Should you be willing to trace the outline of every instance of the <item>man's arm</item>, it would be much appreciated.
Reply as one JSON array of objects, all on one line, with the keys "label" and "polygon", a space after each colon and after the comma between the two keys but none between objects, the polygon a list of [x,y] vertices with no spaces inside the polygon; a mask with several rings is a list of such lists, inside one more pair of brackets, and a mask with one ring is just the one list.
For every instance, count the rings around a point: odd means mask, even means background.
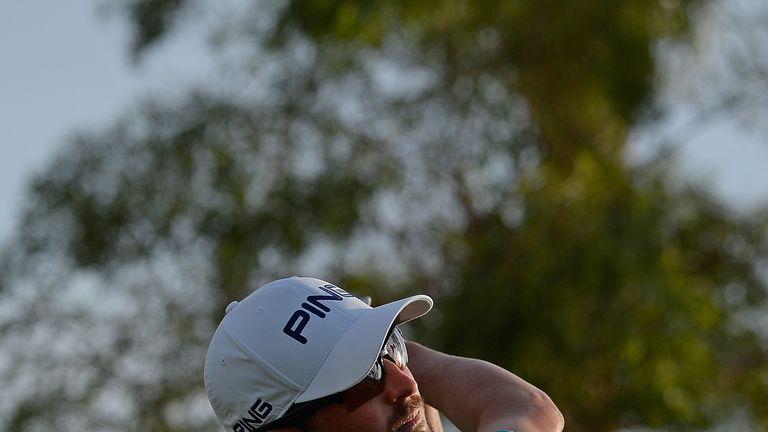
[{"label": "man's arm", "polygon": [[421,393],[427,403],[433,406],[445,415],[463,432],[495,432],[501,430],[509,430],[517,432],[561,432],[564,426],[564,418],[550,398],[542,391],[515,375],[493,364],[480,360],[448,355],[409,341],[407,347],[409,355],[408,366],[417,382]]}]

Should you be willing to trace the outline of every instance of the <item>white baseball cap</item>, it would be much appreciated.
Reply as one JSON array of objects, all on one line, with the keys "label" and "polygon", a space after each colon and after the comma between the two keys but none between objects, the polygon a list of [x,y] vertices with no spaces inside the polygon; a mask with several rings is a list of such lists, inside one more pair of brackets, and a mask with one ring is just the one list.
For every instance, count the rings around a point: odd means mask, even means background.
[{"label": "white baseball cap", "polygon": [[220,422],[230,430],[237,432],[250,431],[282,417],[293,404],[317,399],[348,389],[363,379],[377,360],[380,351],[393,327],[424,315],[432,308],[432,299],[425,295],[416,295],[373,308],[337,286],[318,279],[303,277],[292,277],[274,281],[256,290],[239,302],[233,302],[227,307],[225,316],[212,337],[205,361],[204,379],[209,401]]}]

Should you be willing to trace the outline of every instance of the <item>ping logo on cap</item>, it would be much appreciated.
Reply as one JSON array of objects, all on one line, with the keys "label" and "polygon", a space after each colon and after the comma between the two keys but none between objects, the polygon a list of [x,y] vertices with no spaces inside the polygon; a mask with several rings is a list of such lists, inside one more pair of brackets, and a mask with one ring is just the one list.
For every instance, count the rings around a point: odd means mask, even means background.
[{"label": "ping logo on cap", "polygon": [[330,307],[321,302],[340,301],[347,298],[355,296],[340,288],[330,284],[317,287],[321,290],[328,294],[326,295],[319,294],[307,296],[306,301],[301,303],[301,309],[295,310],[282,330],[284,333],[292,338],[302,344],[306,344],[308,341],[306,337],[301,334],[311,318],[310,312],[321,319],[325,318],[327,313],[331,311]]},{"label": "ping logo on cap", "polygon": [[232,427],[233,432],[238,432],[255,431],[258,426],[264,421],[271,412],[273,408],[271,404],[259,398],[251,407],[248,412],[249,416],[242,418],[235,423]]}]

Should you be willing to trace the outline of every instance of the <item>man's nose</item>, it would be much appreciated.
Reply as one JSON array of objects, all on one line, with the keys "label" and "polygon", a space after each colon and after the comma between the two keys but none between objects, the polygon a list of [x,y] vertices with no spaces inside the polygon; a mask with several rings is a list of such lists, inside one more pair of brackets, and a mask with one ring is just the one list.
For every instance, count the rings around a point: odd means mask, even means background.
[{"label": "man's nose", "polygon": [[386,359],[383,363],[385,370],[385,395],[388,403],[395,403],[398,399],[407,397],[412,395],[418,393],[418,385],[410,373],[407,368],[401,369],[394,363]]}]

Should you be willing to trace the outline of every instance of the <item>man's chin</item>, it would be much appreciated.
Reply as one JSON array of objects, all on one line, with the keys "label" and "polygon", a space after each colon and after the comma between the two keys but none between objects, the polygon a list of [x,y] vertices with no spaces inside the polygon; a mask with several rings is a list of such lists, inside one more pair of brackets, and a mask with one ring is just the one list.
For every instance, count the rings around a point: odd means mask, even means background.
[{"label": "man's chin", "polygon": [[424,417],[423,415],[420,422],[414,427],[414,432],[433,432],[433,430],[429,424]]}]

